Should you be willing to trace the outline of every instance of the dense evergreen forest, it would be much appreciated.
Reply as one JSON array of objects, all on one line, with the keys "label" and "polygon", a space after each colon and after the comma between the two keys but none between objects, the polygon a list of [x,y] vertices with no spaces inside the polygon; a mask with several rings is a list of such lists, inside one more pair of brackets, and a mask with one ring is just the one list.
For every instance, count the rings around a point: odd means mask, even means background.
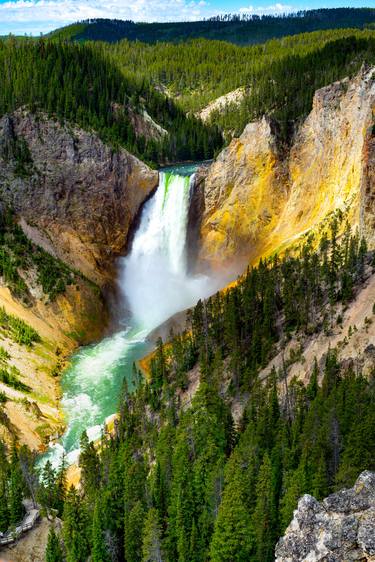
[{"label": "dense evergreen forest", "polygon": [[[35,456],[22,445],[0,443],[0,533],[14,528],[24,515],[22,500],[30,497],[41,505],[43,512],[63,519],[61,536],[51,530],[46,553],[47,562],[150,562],[272,562],[276,541],[289,523],[298,499],[305,491],[320,499],[333,491],[352,484],[363,469],[375,469],[375,379],[349,362],[341,363],[337,349],[330,349],[321,362],[303,363],[310,382],[306,385],[288,378],[288,365],[303,361],[303,340],[321,333],[328,335],[342,322],[342,312],[375,268],[375,257],[338,212],[319,234],[306,236],[302,245],[280,257],[276,255],[249,269],[233,287],[197,304],[189,314],[187,330],[164,343],[160,339],[151,360],[148,380],[134,368],[132,385],[124,384],[119,403],[119,420],[95,447],[83,432],[81,442],[82,489],[67,488],[65,459],[57,471],[48,463],[40,471]],[[209,158],[223,145],[221,131],[239,134],[247,122],[267,112],[278,122],[281,136],[287,141],[295,123],[309,111],[315,89],[358,71],[363,63],[375,63],[375,31],[346,29],[305,33],[246,47],[200,38],[177,44],[194,24],[140,24],[103,21],[67,27],[49,39],[22,41],[10,38],[0,42],[0,116],[23,105],[96,132],[116,149],[121,145],[150,163]],[[44,292],[52,300],[72,282],[75,274],[27,240],[10,214],[3,213],[0,223],[0,274],[16,296],[26,291],[19,270],[29,267],[35,270]],[[246,42],[274,36],[283,27],[290,34],[325,26],[334,12],[330,27],[363,26],[373,20],[373,10],[317,10],[284,18],[217,19],[199,23],[187,37],[207,31],[211,36]],[[191,115],[213,99],[240,86],[247,90],[242,104],[212,117],[215,124],[207,126]],[[20,344],[31,347],[40,337],[31,327],[0,309],[0,328]],[[170,134],[160,141],[137,136],[130,113],[145,111]],[[0,346],[0,381],[17,390],[29,391],[9,364],[9,355]],[[142,30],[144,43],[126,39],[114,44],[69,41],[73,39],[103,39],[116,26],[119,40],[125,30]],[[259,373],[291,339],[299,344],[281,366],[260,381]],[[22,142],[12,147],[17,176],[27,177],[31,164]],[[158,26],[169,36],[170,43],[153,44]],[[3,406],[8,397],[0,391],[0,424],[9,423]],[[374,321],[375,307],[370,302],[368,323]],[[199,387],[191,400],[188,393],[199,379]],[[90,33],[99,26],[102,37]],[[343,344],[353,335],[343,333]]]},{"label": "dense evergreen forest", "polygon": [[[364,376],[349,364],[340,364],[336,350],[329,350],[323,362],[304,366],[311,373],[309,385],[286,379],[284,370],[271,372],[267,380],[260,382],[257,374],[275,352],[275,347],[295,336],[330,331],[335,323],[340,321],[340,307],[350,302],[360,284],[375,268],[373,255],[368,253],[365,242],[347,228],[339,241],[337,216],[318,246],[310,236],[301,248],[280,259],[276,256],[249,270],[232,289],[197,304],[190,317],[190,329],[164,345],[160,340],[152,361],[151,378],[147,383],[134,369],[135,392],[129,392],[125,382],[120,402],[120,418],[113,434],[104,436],[98,449],[82,434],[81,447],[82,491],[66,490],[66,469],[64,464],[55,472],[47,462],[39,482],[27,451],[15,449],[7,460],[4,451],[0,459],[1,531],[21,516],[20,499],[23,494],[34,497],[48,510],[63,517],[62,543],[53,530],[50,534],[46,560],[63,561],[63,548],[69,562],[84,562],[90,555],[93,562],[123,561],[272,562],[275,542],[289,522],[299,496],[306,491],[320,498],[341,487],[351,485],[363,469],[375,469],[375,378]],[[200,386],[191,402],[185,402],[184,393],[193,375],[200,376]],[[242,418],[234,423],[230,406],[239,399],[246,403]],[[303,361],[302,351],[284,362]]]},{"label": "dense evergreen forest", "polygon": [[157,87],[165,90],[185,111],[196,112],[216,98],[239,87],[245,88],[246,94],[241,104],[236,104],[212,115],[212,122],[221,126],[224,131],[240,134],[247,123],[266,113],[273,115],[285,132],[295,120],[307,114],[311,110],[313,96],[316,89],[347,76],[353,76],[365,62],[375,63],[375,32],[345,29],[307,33],[248,47],[239,47],[228,43],[203,40],[197,40],[178,45],[163,43],[155,45],[122,41],[106,48],[125,73],[150,80]]},{"label": "dense evergreen forest", "polygon": [[[173,101],[157,91],[144,80],[137,81],[133,78],[127,78],[107,56],[100,45],[85,46],[73,43],[59,43],[43,40],[24,42],[11,38],[0,42],[0,116],[25,104],[32,109],[45,111],[56,117],[99,132],[102,138],[114,146],[122,146],[147,161],[155,163],[184,160],[197,160],[212,157],[214,151],[222,145],[221,135],[215,126],[207,127],[192,116],[187,116]],[[130,111],[141,113],[145,110],[170,133],[160,140],[137,135],[130,117]]]},{"label": "dense evergreen forest", "polygon": [[[255,46],[244,47],[202,39],[179,44],[163,43],[153,45],[125,40],[114,44],[94,42],[80,43],[52,40],[18,41],[13,38],[0,42],[0,115],[26,104],[100,133],[101,137],[115,146],[122,146],[150,163],[160,163],[211,158],[223,145],[221,130],[228,136],[240,134],[247,123],[267,113],[277,121],[283,138],[289,139],[296,122],[310,111],[314,92],[320,87],[358,72],[363,63],[375,63],[375,31],[357,31],[350,28],[294,35]],[[242,86],[246,94],[241,101],[211,115],[211,125],[205,125],[192,115],[217,97]],[[131,117],[134,112],[141,115],[144,110],[170,134],[161,138],[145,138],[136,131]]]},{"label": "dense evergreen forest", "polygon": [[137,23],[130,21],[103,19],[93,19],[70,25],[52,32],[50,36],[59,38],[82,41],[88,40],[114,42],[124,39],[148,43],[167,42],[181,42],[195,38],[204,38],[214,40],[223,40],[242,45],[262,43],[270,39],[318,30],[344,28],[348,27],[357,28],[363,28],[375,24],[375,10],[371,8],[336,8],[301,11],[292,14],[270,15],[223,15],[201,21],[185,22],[173,22]]}]

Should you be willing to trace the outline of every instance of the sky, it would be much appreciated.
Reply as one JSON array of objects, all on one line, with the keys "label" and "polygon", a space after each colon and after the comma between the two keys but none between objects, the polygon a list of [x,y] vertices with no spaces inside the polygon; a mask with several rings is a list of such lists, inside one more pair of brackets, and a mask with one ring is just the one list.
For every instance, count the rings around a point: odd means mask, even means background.
[{"label": "sky", "polygon": [[11,33],[39,35],[73,22],[90,18],[106,18],[129,19],[136,21],[183,21],[200,19],[223,13],[269,14],[286,13],[301,9],[311,9],[321,7],[329,7],[350,6],[354,7],[369,6],[373,5],[373,0],[343,0],[298,0],[285,3],[268,3],[263,0],[249,4],[244,0],[0,0],[0,35]]}]

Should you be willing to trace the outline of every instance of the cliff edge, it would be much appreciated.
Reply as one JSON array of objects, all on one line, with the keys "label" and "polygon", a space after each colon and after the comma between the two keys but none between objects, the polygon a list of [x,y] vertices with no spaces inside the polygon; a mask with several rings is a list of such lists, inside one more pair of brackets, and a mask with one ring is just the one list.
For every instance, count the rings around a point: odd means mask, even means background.
[{"label": "cliff edge", "polygon": [[276,562],[337,562],[350,561],[373,562],[375,558],[375,472],[364,471],[358,478],[353,488],[340,491],[329,496],[321,502],[309,495],[305,495],[300,499],[292,521],[288,527],[284,536],[277,544],[275,554]]},{"label": "cliff edge", "polygon": [[375,69],[364,68],[355,78],[336,82],[317,91],[314,97],[312,111],[299,126],[289,147],[282,146],[278,136],[277,125],[267,117],[247,125],[242,135],[225,148],[208,170],[203,170],[198,174],[196,196],[200,201],[200,237],[197,269],[222,269],[235,266],[239,272],[246,264],[256,262],[260,257],[281,251],[306,233],[317,230],[326,218],[338,211],[342,212],[354,228],[358,226],[366,237],[370,247],[374,247],[374,190],[375,132],[374,119],[375,97]]}]

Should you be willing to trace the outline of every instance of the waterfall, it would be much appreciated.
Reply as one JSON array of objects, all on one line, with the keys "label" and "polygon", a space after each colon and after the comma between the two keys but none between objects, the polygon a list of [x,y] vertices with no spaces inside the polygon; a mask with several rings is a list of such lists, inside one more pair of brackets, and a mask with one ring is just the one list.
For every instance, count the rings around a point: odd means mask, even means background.
[{"label": "waterfall", "polygon": [[52,444],[42,462],[50,459],[55,467],[59,464],[63,451],[67,454],[68,464],[78,460],[81,431],[86,430],[90,440],[99,438],[106,418],[116,411],[119,395],[124,377],[131,389],[133,363],[142,357],[152,348],[147,339],[148,333],[176,313],[194,305],[198,299],[206,297],[220,287],[206,276],[192,276],[188,275],[186,246],[189,205],[192,176],[160,171],[160,181],[156,192],[143,208],[139,226],[135,234],[129,255],[119,261],[119,286],[129,314],[122,320],[126,327],[96,344],[82,348],[72,357],[71,366],[63,375],[61,382],[63,393],[62,405],[68,428],[59,443]]},{"label": "waterfall", "polygon": [[186,244],[190,191],[193,177],[178,175],[169,172],[161,172],[159,186],[155,195],[144,207],[139,228],[136,233],[130,255],[122,259],[120,285],[129,307],[133,321],[140,327],[150,330],[156,327],[176,313],[193,305],[199,298],[208,296],[212,289],[210,280],[204,276],[188,276]]}]

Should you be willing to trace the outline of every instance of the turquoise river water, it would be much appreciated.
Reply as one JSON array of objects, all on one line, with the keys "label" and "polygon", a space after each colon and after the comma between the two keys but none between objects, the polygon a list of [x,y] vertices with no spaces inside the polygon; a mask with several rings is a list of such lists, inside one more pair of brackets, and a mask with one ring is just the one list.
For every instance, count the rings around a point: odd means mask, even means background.
[{"label": "turquoise river water", "polygon": [[125,377],[130,388],[132,384],[133,363],[143,357],[152,347],[146,336],[155,328],[174,314],[191,306],[200,298],[206,297],[219,288],[215,281],[205,276],[190,276],[187,269],[186,250],[186,238],[188,214],[191,186],[196,164],[160,170],[159,185],[155,193],[143,208],[140,223],[134,237],[130,253],[118,262],[118,280],[121,297],[121,306],[124,310],[123,328],[96,344],[81,348],[71,359],[70,367],[63,374],[61,382],[63,396],[61,404],[66,420],[66,432],[59,441],[51,443],[48,452],[43,456],[42,463],[49,459],[55,467],[59,465],[64,452],[69,465],[78,459],[80,438],[83,431],[87,431],[90,440],[94,440],[100,436],[106,420],[116,412],[120,391]]}]

